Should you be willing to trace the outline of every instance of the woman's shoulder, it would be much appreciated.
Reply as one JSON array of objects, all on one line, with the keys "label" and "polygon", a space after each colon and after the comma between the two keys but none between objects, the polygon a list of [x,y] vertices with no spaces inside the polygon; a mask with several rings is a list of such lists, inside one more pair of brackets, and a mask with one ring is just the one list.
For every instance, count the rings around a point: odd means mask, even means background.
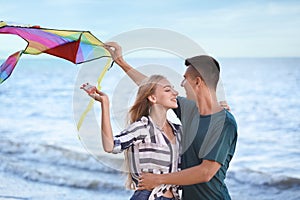
[{"label": "woman's shoulder", "polygon": [[132,129],[138,127],[147,127],[150,122],[149,118],[146,116],[142,116],[141,118],[130,124],[129,125],[127,129]]},{"label": "woman's shoulder", "polygon": [[134,122],[135,123],[140,125],[144,125],[147,126],[150,122],[149,117],[147,116],[142,116],[141,118]]},{"label": "woman's shoulder", "polygon": [[125,126],[127,127],[121,131],[120,135],[125,135],[129,133],[133,133],[135,132],[137,133],[144,130],[145,128],[146,130],[149,123],[149,119],[148,118],[143,116],[144,117],[142,117],[134,122],[129,124],[129,125]]}]

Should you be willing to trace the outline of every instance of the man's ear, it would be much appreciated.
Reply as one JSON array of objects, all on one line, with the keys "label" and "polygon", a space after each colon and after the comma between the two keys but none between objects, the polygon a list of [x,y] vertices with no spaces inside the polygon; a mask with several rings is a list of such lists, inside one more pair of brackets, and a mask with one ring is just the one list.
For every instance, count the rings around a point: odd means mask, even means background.
[{"label": "man's ear", "polygon": [[202,81],[201,77],[197,76],[199,77],[196,77],[195,83],[198,87],[199,86],[203,84],[203,79]]},{"label": "man's ear", "polygon": [[150,95],[149,97],[148,95],[148,100],[152,103],[156,103],[156,97],[154,95]]}]

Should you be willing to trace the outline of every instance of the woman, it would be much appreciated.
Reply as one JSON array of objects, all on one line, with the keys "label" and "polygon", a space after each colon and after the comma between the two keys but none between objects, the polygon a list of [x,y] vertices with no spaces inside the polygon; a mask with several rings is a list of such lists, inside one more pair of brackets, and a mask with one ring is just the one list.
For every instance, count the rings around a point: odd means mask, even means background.
[{"label": "woman", "polygon": [[135,191],[130,200],[161,200],[175,200],[179,199],[178,190],[178,186],[166,185],[162,185],[155,187],[152,191],[144,190],[138,190],[138,180],[141,172],[148,172],[157,174],[174,172],[178,170],[179,148],[179,143],[181,132],[181,126],[173,123],[167,120],[167,111],[173,108],[177,108],[177,97],[178,93],[169,82],[166,78],[160,75],[152,75],[141,83],[134,103],[129,112],[130,121],[130,125],[118,135],[113,136],[110,119],[109,102],[108,96],[104,93],[98,90],[94,94],[90,94],[95,100],[101,102],[102,114],[102,140],[104,151],[112,153],[119,153],[125,150],[125,154],[130,173],[128,186]]}]

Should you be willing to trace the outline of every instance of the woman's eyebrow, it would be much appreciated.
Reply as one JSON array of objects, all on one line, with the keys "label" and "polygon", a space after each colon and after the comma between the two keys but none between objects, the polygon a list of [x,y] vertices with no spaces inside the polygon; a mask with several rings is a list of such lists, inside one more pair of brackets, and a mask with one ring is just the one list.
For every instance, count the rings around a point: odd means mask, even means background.
[{"label": "woman's eyebrow", "polygon": [[173,88],[173,86],[171,85],[166,85],[162,87],[164,88],[168,87]]}]

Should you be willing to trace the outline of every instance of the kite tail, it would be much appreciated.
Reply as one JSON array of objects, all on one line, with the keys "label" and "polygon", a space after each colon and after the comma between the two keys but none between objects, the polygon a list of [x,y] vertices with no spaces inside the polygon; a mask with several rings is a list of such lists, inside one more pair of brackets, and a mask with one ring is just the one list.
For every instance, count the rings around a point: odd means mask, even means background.
[{"label": "kite tail", "polygon": [[[93,108],[94,102],[96,100],[92,99],[91,99],[87,107],[83,113],[82,114],[77,124],[77,129],[79,132],[79,128],[80,129],[85,118],[89,111]],[[111,63],[111,59],[108,59],[107,63],[106,63],[104,68],[98,78],[97,83],[97,89],[100,90],[101,90],[101,85],[100,85],[104,76],[107,71],[111,68],[112,64],[109,63]],[[79,138],[80,140],[80,137]]]},{"label": "kite tail", "polygon": [[8,58],[0,67],[0,84],[2,84],[12,73],[20,57],[23,53],[24,51],[22,50],[17,52],[16,52],[8,57]]}]

